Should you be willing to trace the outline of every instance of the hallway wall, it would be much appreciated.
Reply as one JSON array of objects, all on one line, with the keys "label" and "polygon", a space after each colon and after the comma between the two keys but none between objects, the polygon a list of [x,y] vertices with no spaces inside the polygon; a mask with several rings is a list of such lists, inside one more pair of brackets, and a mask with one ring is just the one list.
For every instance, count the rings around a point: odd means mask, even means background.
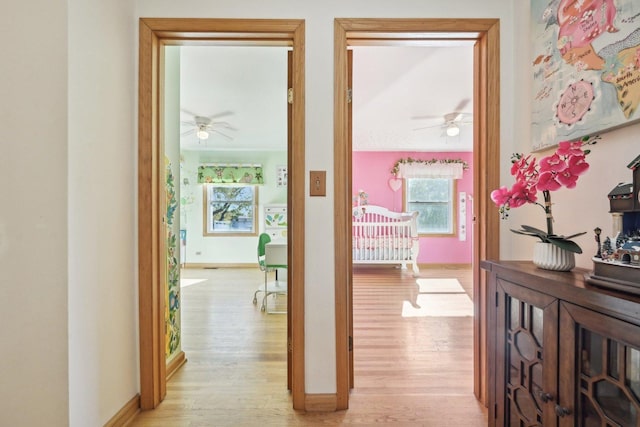
[{"label": "hallway wall", "polygon": [[514,93],[512,64],[508,57],[513,53],[512,2],[507,0],[459,0],[447,2],[432,2],[409,0],[390,2],[383,0],[328,0],[321,2],[304,2],[292,0],[267,1],[259,0],[232,1],[187,0],[179,2],[164,0],[137,0],[136,17],[288,18],[304,19],[306,32],[305,91],[306,125],[305,142],[306,170],[327,170],[327,197],[306,197],[305,240],[305,253],[314,255],[307,258],[305,269],[305,336],[306,392],[317,394],[336,392],[334,285],[333,198],[333,97],[334,19],[347,17],[450,18],[454,17],[501,18],[501,42],[507,58],[502,65],[503,108],[506,114],[502,131],[506,136],[511,134],[511,112]]},{"label": "hallway wall", "polygon": [[[0,364],[0,426],[60,426],[68,424],[67,303],[68,260],[67,253],[67,147],[68,125],[66,116],[68,84],[67,79],[68,61],[66,0],[41,0],[32,2],[12,2],[4,4],[0,22],[5,41],[1,49],[0,110],[0,180],[2,184],[0,191],[0,288],[4,297],[1,319],[0,338],[2,357]],[[39,13],[32,13],[38,7]]]}]

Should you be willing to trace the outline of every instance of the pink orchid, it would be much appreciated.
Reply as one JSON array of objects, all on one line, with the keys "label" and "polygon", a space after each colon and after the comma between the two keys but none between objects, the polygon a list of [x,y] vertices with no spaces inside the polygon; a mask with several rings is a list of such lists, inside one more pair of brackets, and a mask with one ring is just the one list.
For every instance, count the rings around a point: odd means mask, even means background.
[{"label": "pink orchid", "polygon": [[510,206],[515,208],[523,205],[526,203],[533,203],[537,200],[536,191],[535,187],[531,187],[527,185],[520,182],[516,182],[512,188],[511,192],[512,196],[510,202]]},{"label": "pink orchid", "polygon": [[[550,192],[558,190],[563,187],[570,189],[575,188],[579,177],[589,169],[589,165],[584,157],[590,152],[582,148],[586,145],[593,145],[599,140],[599,136],[585,137],[578,141],[563,141],[558,143],[558,147],[555,153],[538,160],[531,155],[516,154],[512,155],[511,175],[515,178],[515,182],[510,189],[505,186],[491,192],[491,200],[499,207],[499,211],[503,219],[508,217],[509,209],[516,208],[528,203],[537,204],[546,211],[547,232],[523,225],[523,230],[511,230],[517,233],[536,236],[545,241],[564,248],[571,251],[580,253],[581,249],[575,243],[553,233],[551,206],[552,206]],[[538,202],[537,191],[542,191],[544,198],[544,205]]]},{"label": "pink orchid", "polygon": [[569,157],[568,162],[568,168],[573,175],[579,176],[586,172],[589,168],[589,165],[586,161],[584,155],[580,156],[576,156]]},{"label": "pink orchid", "polygon": [[556,153],[556,154],[542,158],[539,163],[541,172],[561,172],[566,168],[566,164],[562,158]]},{"label": "pink orchid", "polygon": [[541,173],[538,183],[538,189],[542,191],[555,191],[561,188],[562,185],[557,178],[558,174],[550,171],[546,171]]},{"label": "pink orchid", "polygon": [[583,145],[582,141],[563,141],[558,143],[558,148],[556,152],[557,155],[562,156],[576,155],[580,156],[585,154],[582,147]]},{"label": "pink orchid", "polygon": [[511,196],[511,192],[508,190],[506,186],[503,186],[498,189],[492,191],[491,194],[491,198],[493,202],[497,205],[504,205],[507,203]]},{"label": "pink orchid", "polygon": [[563,186],[569,189],[575,188],[577,183],[578,175],[576,175],[572,174],[568,169],[558,174],[556,177],[557,182]]}]

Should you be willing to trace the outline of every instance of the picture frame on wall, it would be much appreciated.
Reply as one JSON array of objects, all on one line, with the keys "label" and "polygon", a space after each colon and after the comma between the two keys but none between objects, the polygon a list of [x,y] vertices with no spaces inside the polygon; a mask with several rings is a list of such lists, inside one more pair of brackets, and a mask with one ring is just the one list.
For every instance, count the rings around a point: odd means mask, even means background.
[{"label": "picture frame on wall", "polygon": [[287,166],[282,165],[278,166],[277,165],[276,177],[276,181],[277,187],[285,187],[287,186],[288,176]]},{"label": "picture frame on wall", "polygon": [[640,102],[640,2],[633,0],[531,0],[531,50],[532,84],[531,151],[540,151],[555,146],[559,141],[574,140],[631,124],[640,121],[638,106]]}]

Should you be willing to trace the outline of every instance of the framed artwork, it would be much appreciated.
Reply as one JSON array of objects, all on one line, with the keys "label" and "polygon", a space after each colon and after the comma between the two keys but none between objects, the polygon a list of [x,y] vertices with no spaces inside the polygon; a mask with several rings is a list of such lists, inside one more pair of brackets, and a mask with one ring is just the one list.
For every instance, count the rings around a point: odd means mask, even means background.
[{"label": "framed artwork", "polygon": [[277,166],[277,174],[276,179],[277,187],[286,187],[287,185],[288,178],[287,173],[287,166],[280,165],[282,166]]},{"label": "framed artwork", "polygon": [[640,114],[637,110],[640,99],[640,3],[636,0],[531,0],[532,55],[531,60],[533,81],[531,131],[533,152],[554,146],[560,141],[576,139],[640,121]]}]

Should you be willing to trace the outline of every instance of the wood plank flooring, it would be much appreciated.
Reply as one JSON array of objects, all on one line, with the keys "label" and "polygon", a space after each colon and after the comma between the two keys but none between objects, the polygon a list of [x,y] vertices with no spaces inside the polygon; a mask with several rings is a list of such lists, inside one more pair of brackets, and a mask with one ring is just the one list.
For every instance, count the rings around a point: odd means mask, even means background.
[{"label": "wood plank flooring", "polygon": [[[186,269],[181,277],[207,280],[182,288],[182,321],[183,345],[188,361],[168,382],[166,398],[156,410],[140,413],[130,425],[142,427],[205,426],[322,426],[357,425],[472,427],[487,425],[486,410],[473,396],[472,347],[472,317],[451,317],[446,297],[463,298],[471,292],[471,270],[422,268],[422,278],[457,278],[464,291],[434,293],[417,284],[409,271],[388,267],[355,267],[354,272],[354,315],[355,387],[350,396],[350,409],[332,413],[302,413],[293,410],[289,393],[286,389],[286,315],[264,313],[252,303],[253,293],[264,277],[258,269]],[[286,304],[286,297],[269,303]]]}]

